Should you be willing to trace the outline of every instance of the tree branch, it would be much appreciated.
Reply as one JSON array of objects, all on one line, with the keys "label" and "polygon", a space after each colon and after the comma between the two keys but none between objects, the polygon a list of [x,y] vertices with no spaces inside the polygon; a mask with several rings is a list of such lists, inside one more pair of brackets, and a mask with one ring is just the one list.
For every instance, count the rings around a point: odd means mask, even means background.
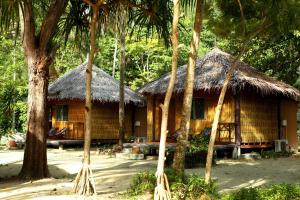
[{"label": "tree branch", "polygon": [[246,35],[246,22],[244,14],[242,5],[240,1],[241,0],[237,0],[237,2],[238,2],[241,14],[242,21],[243,27],[243,37],[247,36]]},{"label": "tree branch", "polygon": [[35,38],[35,29],[33,13],[32,1],[30,0],[24,0],[23,2],[22,13],[24,22],[23,45],[27,55],[30,52],[34,52],[35,47],[36,49]]},{"label": "tree branch", "polygon": [[48,43],[51,39],[54,33],[58,22],[60,18],[64,11],[67,4],[68,0],[54,0],[50,6],[47,16],[44,19],[42,24],[41,29],[39,36],[39,46],[40,50],[45,51],[47,47]]}]

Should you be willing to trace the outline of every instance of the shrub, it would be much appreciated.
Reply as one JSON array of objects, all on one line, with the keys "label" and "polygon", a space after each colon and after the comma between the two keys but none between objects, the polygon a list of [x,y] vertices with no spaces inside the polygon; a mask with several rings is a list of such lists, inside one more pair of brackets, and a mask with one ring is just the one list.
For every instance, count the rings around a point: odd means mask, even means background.
[{"label": "shrub", "polygon": [[156,185],[156,181],[155,172],[153,171],[144,171],[146,172],[141,172],[135,175],[132,179],[130,187],[128,191],[128,193],[132,196],[134,196],[142,194],[148,191],[152,192],[153,191],[154,191]]},{"label": "shrub", "polygon": [[208,195],[211,199],[217,199],[219,195],[218,195],[216,183],[213,181],[212,181],[208,184],[206,184],[203,178],[197,175],[192,175],[188,177],[187,186],[188,186],[187,191],[187,199],[199,199],[200,196],[204,194]]},{"label": "shrub", "polygon": [[190,146],[188,152],[195,153],[199,152],[203,152],[203,151],[207,152],[209,141],[210,140],[210,136],[208,135],[200,134],[196,134],[198,135],[193,135],[190,141]]},{"label": "shrub", "polygon": [[299,200],[300,198],[300,186],[298,185],[288,184],[282,183],[284,184],[275,184],[267,187],[249,188],[243,188],[237,191],[233,192],[223,195],[222,200],[243,200],[241,199],[250,200]]},{"label": "shrub", "polygon": [[[191,136],[190,143],[189,147],[185,153],[185,168],[189,169],[201,166],[204,166],[206,163],[207,152],[209,140],[209,135],[201,134],[197,134],[199,135],[195,135]],[[167,153],[166,162],[165,160],[166,166],[171,166],[173,162],[174,153],[174,149],[169,149]],[[215,163],[215,159],[214,158],[213,163]]]},{"label": "shrub", "polygon": [[[165,172],[167,175],[172,195],[172,199],[181,200],[188,199],[192,200],[197,199],[203,194],[207,195],[212,199],[217,199],[218,197],[216,183],[212,182],[206,185],[203,178],[197,175],[185,176],[183,180],[176,173],[172,168],[165,168]],[[133,196],[143,194],[148,191],[153,193],[156,186],[156,179],[154,171],[146,171],[138,174],[133,177],[131,185],[128,191],[128,195]]]},{"label": "shrub", "polygon": [[276,159],[274,158],[284,157],[288,157],[292,155],[294,153],[292,152],[285,151],[279,152],[275,152],[274,150],[271,150],[267,151],[261,151],[261,157],[264,158],[272,158]]}]

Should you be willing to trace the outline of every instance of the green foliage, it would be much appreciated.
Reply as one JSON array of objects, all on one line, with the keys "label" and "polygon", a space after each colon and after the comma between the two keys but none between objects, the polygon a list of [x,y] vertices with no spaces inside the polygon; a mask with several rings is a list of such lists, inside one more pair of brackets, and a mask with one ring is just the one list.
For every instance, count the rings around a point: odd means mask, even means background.
[{"label": "green foliage", "polygon": [[237,191],[233,192],[231,192],[222,196],[222,200],[274,200],[278,200],[276,199],[285,200],[292,200],[300,199],[300,187],[299,185],[287,184],[283,183],[281,184],[275,184],[267,187],[247,188],[243,188]]},{"label": "green foliage", "polygon": [[[210,182],[209,184],[205,184],[204,179],[197,175],[186,176],[182,179],[172,168],[165,168],[165,172],[167,175],[170,187],[171,192],[173,196],[173,199],[191,199],[189,200],[197,199],[203,194],[207,195],[213,199],[217,199],[219,196],[217,192],[217,188],[215,182]],[[134,196],[143,194],[148,191],[152,193],[156,186],[156,179],[154,171],[146,171],[137,174],[133,177],[130,188],[127,193],[131,196]]]},{"label": "green foliage", "polygon": [[145,193],[146,191],[150,191],[150,192],[154,191],[155,185],[156,185],[156,181],[155,172],[153,171],[144,171],[146,172],[141,172],[133,176],[130,187],[128,191],[128,195],[129,194],[132,196],[139,195]]},{"label": "green foliage", "polygon": [[198,135],[193,135],[191,141],[190,139],[190,144],[188,152],[195,153],[203,151],[207,151],[210,138],[209,135],[197,134]]},{"label": "green foliage", "polygon": [[292,155],[294,153],[292,152],[285,151],[279,152],[275,152],[274,150],[270,150],[268,151],[262,151],[261,153],[261,157],[264,158],[275,158],[284,157],[288,157]]},{"label": "green foliage", "polygon": [[27,95],[27,69],[23,66],[27,66],[26,65],[23,53],[18,40],[15,41],[10,34],[0,35],[0,96],[0,134],[6,134],[12,131],[13,112],[15,113],[16,121],[15,128],[19,131],[24,132],[25,128],[26,118],[26,103],[25,103]]},{"label": "green foliage", "polygon": [[[300,35],[295,32],[290,32],[288,33],[280,34],[276,37],[259,39],[261,38],[254,38],[249,45],[249,50],[243,56],[243,60],[254,67],[268,75],[276,79],[281,80],[298,88],[300,88],[300,68],[299,70],[300,62]],[[229,53],[233,55],[237,55],[239,50],[240,42],[235,39],[219,39],[217,43],[220,48]]]}]

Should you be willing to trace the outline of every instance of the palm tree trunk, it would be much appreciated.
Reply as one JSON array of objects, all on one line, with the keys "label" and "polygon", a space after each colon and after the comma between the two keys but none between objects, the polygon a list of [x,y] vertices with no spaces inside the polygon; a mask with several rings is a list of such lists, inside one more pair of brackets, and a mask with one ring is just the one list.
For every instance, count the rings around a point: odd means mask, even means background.
[{"label": "palm tree trunk", "polygon": [[173,50],[172,59],[172,68],[171,75],[169,83],[168,88],[165,95],[164,104],[160,105],[162,112],[161,134],[160,141],[159,152],[159,156],[156,175],[157,179],[157,187],[155,188],[154,199],[170,199],[171,195],[169,190],[167,177],[164,173],[164,162],[165,158],[166,140],[168,132],[167,129],[168,118],[169,106],[173,91],[175,83],[177,70],[179,50],[178,46],[179,40],[178,29],[178,25],[180,14],[180,5],[179,0],[174,0],[174,9],[172,29],[172,46]]},{"label": "palm tree trunk", "polygon": [[124,88],[125,72],[126,62],[125,58],[126,38],[126,30],[127,16],[127,12],[125,8],[121,3],[120,5],[119,12],[121,16],[120,17],[120,34],[119,32],[120,38],[120,62],[121,60],[120,67],[120,78],[119,93],[120,97],[119,104],[119,145],[122,149],[123,145],[124,138],[125,132],[125,114],[124,103],[125,105],[124,98]]},{"label": "palm tree trunk", "polygon": [[90,167],[90,154],[91,134],[91,130],[92,100],[91,92],[92,74],[92,69],[94,57],[96,46],[96,29],[98,12],[100,4],[98,4],[99,0],[95,5],[89,1],[84,1],[91,5],[93,12],[92,19],[90,25],[90,52],[88,56],[88,62],[86,68],[86,84],[85,117],[85,126],[84,149],[84,155],[83,160],[82,167],[76,177],[75,182],[73,189],[74,192],[81,195],[91,195],[96,194],[96,190],[91,168]]},{"label": "palm tree trunk", "polygon": [[193,33],[191,42],[187,68],[186,75],[184,92],[183,103],[179,133],[180,133],[177,139],[177,143],[174,156],[173,163],[173,167],[182,177],[184,174],[184,166],[185,154],[190,126],[191,107],[192,103],[193,91],[194,81],[194,77],[197,54],[199,46],[199,42],[202,23],[203,4],[203,0],[197,0],[195,18]]},{"label": "palm tree trunk", "polygon": [[115,70],[116,66],[117,54],[117,50],[118,44],[117,35],[115,38],[115,44],[114,53],[113,68],[112,73],[112,77],[115,78]]}]

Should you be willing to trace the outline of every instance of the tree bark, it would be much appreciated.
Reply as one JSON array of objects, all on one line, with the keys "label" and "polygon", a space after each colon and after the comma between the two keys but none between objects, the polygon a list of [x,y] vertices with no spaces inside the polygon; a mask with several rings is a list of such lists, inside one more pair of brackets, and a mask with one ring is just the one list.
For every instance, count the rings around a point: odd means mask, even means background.
[{"label": "tree bark", "polygon": [[113,68],[112,73],[112,77],[115,78],[115,73],[116,63],[117,59],[116,61],[117,57],[117,54],[118,40],[116,35],[115,40],[115,44],[114,53]]},{"label": "tree bark", "polygon": [[199,44],[200,35],[202,23],[203,5],[203,0],[197,0],[195,18],[192,38],[190,46],[190,50],[186,74],[184,92],[183,103],[179,133],[177,140],[173,162],[173,167],[182,177],[184,174],[184,169],[185,153],[188,141],[188,137],[190,126],[191,109],[193,94],[194,78],[195,68]]},{"label": "tree bark", "polygon": [[171,75],[169,83],[164,100],[164,104],[161,104],[160,106],[162,110],[161,134],[160,141],[159,152],[159,156],[156,175],[157,179],[157,187],[155,188],[154,199],[164,199],[166,196],[166,199],[170,199],[170,192],[167,177],[164,173],[164,162],[165,158],[166,140],[168,132],[167,128],[169,108],[170,101],[172,96],[173,90],[175,83],[177,70],[179,50],[178,45],[179,47],[179,42],[178,25],[180,14],[180,4],[179,0],[174,0],[173,2],[174,6],[174,10],[172,28],[172,36],[171,36],[173,52],[172,55],[172,66]]},{"label": "tree bark", "polygon": [[[212,129],[209,143],[208,148],[207,158],[205,172],[205,183],[209,183],[209,182],[211,178],[211,171],[213,155],[215,140],[219,121],[221,113],[224,100],[228,86],[230,80],[232,76],[236,66],[238,62],[246,50],[251,39],[255,37],[262,32],[271,26],[272,26],[272,23],[268,24],[267,24],[263,21],[263,23],[254,32],[247,37],[245,34],[245,38],[240,52],[239,53],[234,59],[231,65],[230,66],[229,71],[227,72],[223,87],[222,88],[218,101],[218,103],[215,109],[215,113],[212,125]],[[244,20],[242,9],[240,3],[240,7],[242,15],[242,19]]]},{"label": "tree bark", "polygon": [[48,117],[47,106],[48,80],[48,67],[50,65],[39,61],[42,59],[33,58],[26,58],[34,61],[29,64],[29,79],[28,102],[28,110],[27,114],[28,122],[27,129],[26,142],[24,154],[23,165],[19,175],[20,179],[38,179],[42,178],[49,177],[49,173],[47,165],[46,143],[47,121]]},{"label": "tree bark", "polygon": [[246,44],[245,43],[242,50],[239,54],[233,61],[230,67],[228,72],[227,72],[223,87],[222,88],[218,101],[218,103],[215,109],[215,113],[213,121],[209,144],[208,146],[208,150],[206,163],[205,174],[205,183],[209,184],[211,177],[211,171],[213,155],[215,139],[216,137],[218,126],[224,100],[228,86],[230,80],[237,64],[242,55],[245,51]]},{"label": "tree bark", "polygon": [[125,105],[124,98],[124,90],[125,72],[126,62],[125,58],[126,38],[126,34],[127,12],[125,7],[121,3],[119,9],[120,18],[119,25],[120,25],[119,29],[120,41],[120,62],[121,60],[120,67],[120,74],[119,97],[120,95],[119,104],[119,145],[122,149],[123,145],[124,138],[125,132],[125,114],[124,103]]},{"label": "tree bark", "polygon": [[84,0],[84,2],[88,3],[92,8],[93,13],[90,25],[90,51],[88,57],[88,62],[86,68],[86,86],[85,109],[85,126],[84,149],[84,155],[83,160],[82,167],[75,179],[75,184],[73,188],[74,192],[80,195],[91,195],[96,194],[96,190],[91,168],[90,167],[90,152],[91,136],[91,132],[92,100],[91,88],[92,80],[92,69],[95,51],[96,49],[96,29],[98,18],[98,14],[99,8],[103,2],[100,0],[98,0],[95,4],[87,0]]},{"label": "tree bark", "polygon": [[60,17],[64,11],[68,1],[66,0],[58,0],[52,1],[47,14],[43,21],[39,34],[36,35],[32,1],[30,0],[24,0],[20,5],[20,9],[23,13],[21,18],[23,26],[23,45],[28,66],[29,80],[28,102],[27,119],[28,119],[27,126],[26,144],[25,146],[23,164],[22,168],[18,176],[23,179],[38,179],[48,177],[49,173],[47,165],[46,142],[46,138],[48,126],[47,119],[48,121],[47,97],[49,73],[49,67],[52,63],[55,50],[49,45],[56,29]]}]

